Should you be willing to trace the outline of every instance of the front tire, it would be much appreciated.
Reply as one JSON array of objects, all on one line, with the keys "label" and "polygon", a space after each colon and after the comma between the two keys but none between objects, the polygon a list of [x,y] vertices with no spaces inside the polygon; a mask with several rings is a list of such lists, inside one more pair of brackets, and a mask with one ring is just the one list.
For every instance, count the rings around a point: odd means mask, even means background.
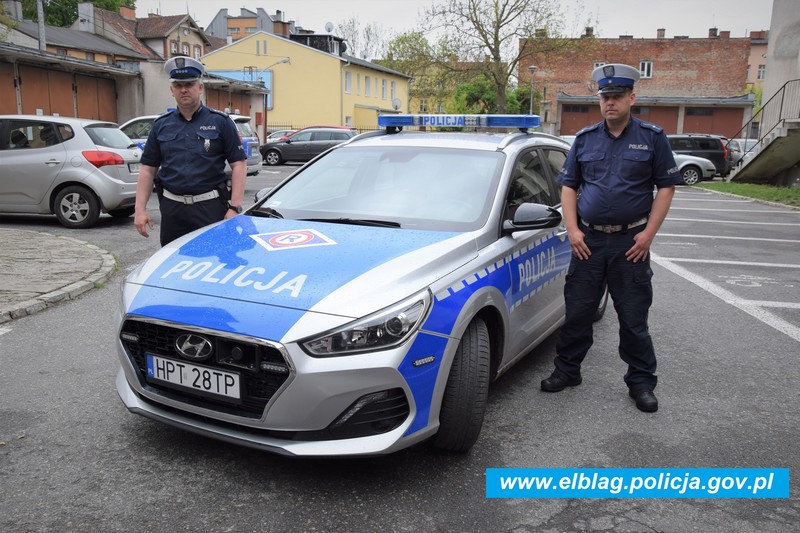
[{"label": "front tire", "polygon": [[56,195],[53,206],[54,213],[61,224],[66,227],[72,229],[88,228],[95,225],[100,215],[100,203],[92,191],[85,187],[76,185],[72,185],[64,188]]},{"label": "front tire", "polygon": [[681,172],[681,176],[684,184],[687,185],[694,185],[701,181],[702,177],[701,170],[697,167],[691,165],[684,168]]},{"label": "front tire", "polygon": [[486,408],[490,376],[490,358],[489,335],[485,322],[477,316],[468,326],[458,346],[450,371],[439,414],[440,426],[432,444],[439,449],[456,452],[467,452],[473,445],[479,436]]},{"label": "front tire", "polygon": [[268,165],[273,166],[279,165],[282,161],[281,155],[278,151],[274,150],[270,150],[265,153],[264,159]]}]

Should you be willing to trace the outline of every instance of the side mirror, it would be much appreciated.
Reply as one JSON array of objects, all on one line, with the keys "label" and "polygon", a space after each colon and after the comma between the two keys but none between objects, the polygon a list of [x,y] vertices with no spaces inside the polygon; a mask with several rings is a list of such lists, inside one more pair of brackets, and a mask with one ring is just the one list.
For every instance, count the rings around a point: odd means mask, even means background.
[{"label": "side mirror", "polygon": [[517,231],[522,231],[557,227],[562,221],[562,215],[554,208],[540,204],[530,203],[524,203],[519,206],[516,211],[512,220],[505,220],[503,223],[503,233],[510,234]]},{"label": "side mirror", "polygon": [[255,202],[258,202],[263,198],[270,192],[272,188],[270,187],[266,187],[268,188],[263,188],[259,190],[254,194],[254,198]]}]

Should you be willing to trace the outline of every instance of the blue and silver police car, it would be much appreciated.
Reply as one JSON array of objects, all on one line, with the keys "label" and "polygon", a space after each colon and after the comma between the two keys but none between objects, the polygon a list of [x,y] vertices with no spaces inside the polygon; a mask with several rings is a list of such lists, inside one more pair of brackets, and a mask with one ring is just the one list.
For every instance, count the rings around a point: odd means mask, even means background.
[{"label": "blue and silver police car", "polygon": [[[243,214],[199,230],[163,248],[128,276],[123,286],[118,338],[121,369],[116,380],[119,394],[129,411],[184,429],[234,443],[288,455],[311,456],[387,454],[426,440],[445,450],[466,451],[474,444],[481,430],[490,382],[561,326],[564,313],[563,284],[571,255],[555,180],[570,146],[556,137],[528,131],[539,124],[536,116],[391,115],[378,117],[382,131],[363,134],[322,154],[289,177]],[[416,126],[476,129],[499,128],[512,134],[412,131]]]}]

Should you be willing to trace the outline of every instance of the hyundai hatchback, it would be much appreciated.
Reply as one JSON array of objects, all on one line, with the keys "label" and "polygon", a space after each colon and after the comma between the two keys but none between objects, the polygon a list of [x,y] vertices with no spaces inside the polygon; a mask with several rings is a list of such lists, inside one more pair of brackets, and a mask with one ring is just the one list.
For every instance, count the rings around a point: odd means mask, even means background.
[{"label": "hyundai hatchback", "polygon": [[55,214],[60,223],[67,228],[86,228],[95,225],[103,211],[116,217],[127,217],[134,213],[136,186],[139,170],[141,151],[113,122],[53,116],[23,115],[1,115],[0,120],[0,164],[2,171],[0,182],[0,213]]},{"label": "hyundai hatchback", "polygon": [[[123,403],[131,412],[203,435],[280,454],[311,456],[387,454],[427,440],[440,449],[466,452],[478,438],[485,413],[489,384],[562,325],[564,314],[563,286],[571,255],[555,177],[565,160],[570,145],[554,136],[528,131],[539,123],[536,116],[391,115],[378,117],[385,131],[366,133],[337,146],[301,168],[243,214],[196,231],[166,246],[128,276],[124,282],[116,345],[121,365],[116,384]],[[520,128],[515,134],[404,132],[406,125]]]}]

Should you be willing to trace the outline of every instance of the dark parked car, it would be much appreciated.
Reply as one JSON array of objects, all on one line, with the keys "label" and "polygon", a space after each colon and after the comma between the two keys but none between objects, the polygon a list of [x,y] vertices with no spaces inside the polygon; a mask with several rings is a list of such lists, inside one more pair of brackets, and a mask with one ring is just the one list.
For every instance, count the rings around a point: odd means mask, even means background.
[{"label": "dark parked car", "polygon": [[673,152],[680,154],[686,154],[704,158],[713,162],[715,166],[717,175],[722,176],[727,176],[733,166],[732,153],[727,149],[728,139],[722,136],[710,134],[670,134],[668,137]]},{"label": "dark parked car", "polygon": [[324,127],[310,127],[301,129],[285,138],[267,143],[261,146],[261,153],[266,164],[274,166],[287,161],[307,162],[334,145],[344,142],[357,135],[357,130],[348,127],[336,126],[326,126]]}]

